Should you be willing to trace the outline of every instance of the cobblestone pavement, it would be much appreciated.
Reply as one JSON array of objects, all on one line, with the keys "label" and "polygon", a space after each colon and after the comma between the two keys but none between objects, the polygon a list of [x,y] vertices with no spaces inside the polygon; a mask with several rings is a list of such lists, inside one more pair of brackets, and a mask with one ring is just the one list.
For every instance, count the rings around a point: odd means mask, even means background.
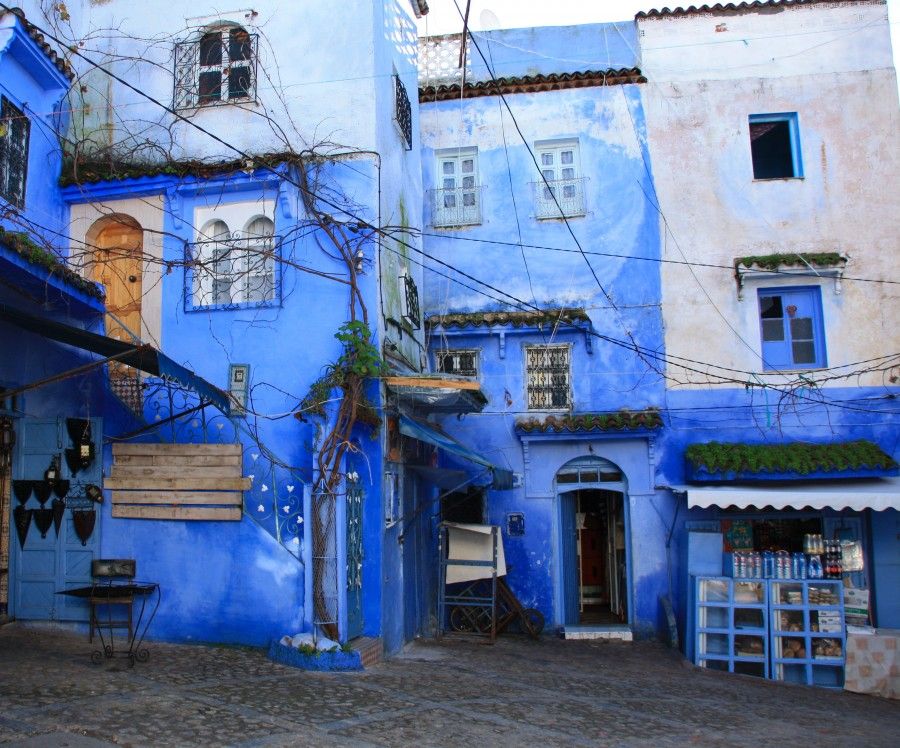
[{"label": "cobblestone pavement", "polygon": [[261,651],[241,648],[152,644],[150,661],[129,668],[123,659],[92,665],[86,636],[13,624],[0,628],[0,742],[17,746],[91,748],[114,745],[151,746],[458,746],[675,746],[897,746],[900,733],[900,702],[695,670],[662,645],[563,641],[549,637],[537,642],[510,636],[491,646],[469,641],[417,642],[401,655],[361,673],[310,673],[270,663]]}]

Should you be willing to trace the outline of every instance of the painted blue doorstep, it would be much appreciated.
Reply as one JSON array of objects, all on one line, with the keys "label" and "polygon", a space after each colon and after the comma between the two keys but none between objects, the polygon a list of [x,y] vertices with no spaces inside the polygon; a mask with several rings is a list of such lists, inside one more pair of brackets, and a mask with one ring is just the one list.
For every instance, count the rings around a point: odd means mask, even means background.
[{"label": "painted blue doorstep", "polygon": [[315,654],[305,653],[293,647],[286,646],[273,639],[268,650],[268,657],[273,661],[287,666],[314,671],[359,671],[363,670],[360,652],[355,650],[350,652],[339,651],[331,652],[319,652]]}]

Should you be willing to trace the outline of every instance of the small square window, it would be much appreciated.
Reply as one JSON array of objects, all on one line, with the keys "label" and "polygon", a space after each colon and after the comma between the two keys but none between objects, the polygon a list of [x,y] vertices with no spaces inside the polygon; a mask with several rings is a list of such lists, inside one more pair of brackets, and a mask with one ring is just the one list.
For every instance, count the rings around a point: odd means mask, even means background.
[{"label": "small square window", "polygon": [[435,354],[436,366],[437,370],[441,373],[451,374],[470,377],[478,377],[478,351],[470,349],[454,349],[450,350],[439,351]]},{"label": "small square window", "polygon": [[550,410],[569,409],[571,402],[570,348],[564,345],[525,346],[525,360],[527,392],[527,407],[531,410]]},{"label": "small square window", "polygon": [[750,115],[749,120],[749,131],[754,180],[794,178],[803,177],[800,149],[798,121],[796,113]]},{"label": "small square window", "polygon": [[767,370],[818,368],[826,366],[824,331],[822,316],[820,288],[815,287],[760,289],[758,294],[763,366]]}]

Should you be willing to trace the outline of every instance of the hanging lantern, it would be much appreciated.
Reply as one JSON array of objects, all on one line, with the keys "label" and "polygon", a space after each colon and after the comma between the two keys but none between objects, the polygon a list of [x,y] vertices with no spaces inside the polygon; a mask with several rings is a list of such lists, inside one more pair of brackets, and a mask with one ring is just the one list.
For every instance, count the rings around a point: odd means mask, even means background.
[{"label": "hanging lantern", "polygon": [[60,459],[58,455],[54,455],[51,459],[50,464],[44,474],[44,480],[51,484],[56,482],[60,477]]},{"label": "hanging lantern", "polygon": [[95,454],[90,421],[86,419],[70,419],[66,419],[67,431],[74,446],[65,450],[66,462],[73,475],[79,471],[87,469],[93,462]]}]

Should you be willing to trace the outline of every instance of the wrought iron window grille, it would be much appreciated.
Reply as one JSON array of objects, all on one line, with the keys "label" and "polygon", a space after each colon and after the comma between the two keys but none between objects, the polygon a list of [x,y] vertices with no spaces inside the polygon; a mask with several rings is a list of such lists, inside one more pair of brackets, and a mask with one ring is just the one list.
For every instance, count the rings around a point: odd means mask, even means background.
[{"label": "wrought iron window grille", "polygon": [[278,266],[282,238],[278,236],[257,236],[235,231],[224,237],[188,244],[186,250],[185,297],[187,310],[216,308],[225,309],[251,305],[278,305],[281,300],[280,276]]},{"label": "wrought iron window grille", "polygon": [[535,214],[536,218],[543,219],[583,216],[585,212],[584,201],[584,185],[586,177],[532,182],[534,192]]},{"label": "wrought iron window grille", "polygon": [[481,186],[474,187],[460,187],[449,189],[440,188],[431,190],[433,205],[433,227],[449,227],[471,225],[477,225],[482,223],[481,208]]},{"label": "wrought iron window grille", "polygon": [[249,33],[240,27],[226,27],[209,30],[197,39],[176,43],[175,49],[174,102],[176,110],[192,109],[205,106],[238,102],[255,102],[257,98],[258,35]]},{"label": "wrought iron window grille", "polygon": [[478,377],[478,350],[466,350],[458,349],[451,350],[439,351],[436,355],[437,370],[442,373],[471,377]]},{"label": "wrought iron window grille", "polygon": [[5,96],[0,101],[0,196],[16,208],[24,208],[25,198],[30,132],[30,119]]},{"label": "wrought iron window grille", "polygon": [[558,410],[567,409],[571,407],[570,372],[570,350],[568,346],[527,346],[525,350],[526,361],[527,405],[530,410]]},{"label": "wrought iron window grille", "polygon": [[404,292],[404,302],[403,316],[415,330],[420,329],[421,323],[421,316],[418,291],[416,284],[410,275],[405,274],[401,276]]},{"label": "wrought iron window grille", "polygon": [[412,111],[410,101],[406,89],[399,75],[394,74],[395,92],[395,121],[400,133],[404,140],[406,145],[406,150],[412,150]]}]

